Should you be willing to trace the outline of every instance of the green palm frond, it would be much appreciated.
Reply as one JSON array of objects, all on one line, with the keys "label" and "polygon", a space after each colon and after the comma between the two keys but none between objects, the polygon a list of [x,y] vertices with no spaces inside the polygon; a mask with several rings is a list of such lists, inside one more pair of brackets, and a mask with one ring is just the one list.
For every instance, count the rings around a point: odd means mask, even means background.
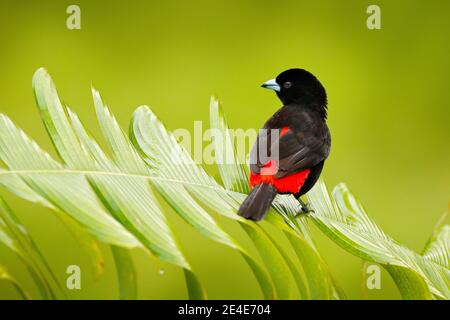
[{"label": "green palm frond", "polygon": [[[428,259],[442,266],[447,269],[450,269],[450,226],[446,224],[441,226],[439,222],[434,233],[431,237],[424,249],[423,254],[424,258]],[[444,218],[448,215],[446,214],[442,217]]]},{"label": "green palm frond", "polygon": [[[31,194],[24,192],[24,186],[17,178],[47,203],[65,213],[74,219],[99,240],[112,245],[128,248],[143,246],[164,260],[178,265],[186,269],[187,278],[194,292],[201,298],[202,292],[195,275],[191,274],[189,265],[181,252],[147,183],[145,175],[147,168],[123,135],[118,135],[113,142],[114,149],[119,146],[121,150],[114,150],[121,156],[115,161],[109,160],[94,141],[86,133],[74,113],[67,109],[68,117],[62,106],[50,77],[44,69],[38,69],[33,80],[37,102],[48,132],[59,154],[66,163],[60,164],[43,151],[5,116],[0,115],[0,158],[8,167],[8,171],[2,170],[0,177],[1,184],[18,195],[30,200]],[[102,124],[106,125],[109,118],[105,113]],[[101,111],[96,100],[98,113],[101,117]]]},{"label": "green palm frond", "polygon": [[344,184],[339,184],[333,191],[333,197],[330,197],[323,182],[319,182],[308,195],[315,211],[312,216],[317,225],[332,239],[348,251],[366,260],[377,262],[384,266],[392,276],[404,298],[413,299],[421,299],[434,297],[442,299],[450,299],[450,272],[448,268],[448,261],[450,253],[448,249],[449,238],[448,225],[444,226],[435,239],[431,242],[425,255],[421,255],[403,246],[383,232],[381,228],[369,217],[359,203]]},{"label": "green palm frond", "polygon": [[[32,238],[23,224],[2,198],[0,196],[0,243],[4,245],[17,255],[25,265],[38,289],[43,299],[56,299],[58,295],[53,288],[53,284],[58,287],[60,294],[64,294],[59,283],[49,264]],[[0,273],[4,279],[11,281],[21,294],[24,293],[17,281],[3,268]],[[27,299],[30,296],[26,295]]]}]

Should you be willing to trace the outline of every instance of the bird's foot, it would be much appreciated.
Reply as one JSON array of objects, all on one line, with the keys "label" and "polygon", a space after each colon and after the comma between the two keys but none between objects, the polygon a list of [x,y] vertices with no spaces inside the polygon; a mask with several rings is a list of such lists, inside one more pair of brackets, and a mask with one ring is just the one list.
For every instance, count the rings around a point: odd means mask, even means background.
[{"label": "bird's foot", "polygon": [[300,210],[297,215],[297,217],[301,215],[305,215],[310,213],[314,213],[315,211],[311,208],[309,204],[306,203],[299,199],[299,201],[301,206]]},{"label": "bird's foot", "polygon": [[309,204],[304,205],[306,206],[302,206],[301,210],[302,214],[316,213],[315,212],[312,208],[311,208]]}]

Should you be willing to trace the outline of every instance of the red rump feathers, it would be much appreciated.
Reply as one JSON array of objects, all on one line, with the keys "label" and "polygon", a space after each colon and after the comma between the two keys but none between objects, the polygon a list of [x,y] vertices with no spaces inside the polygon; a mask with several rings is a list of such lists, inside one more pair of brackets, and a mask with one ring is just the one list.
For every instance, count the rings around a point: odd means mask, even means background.
[{"label": "red rump feathers", "polygon": [[[277,189],[278,193],[298,193],[305,182],[311,169],[307,169],[278,179],[276,179],[273,174],[263,174],[264,172],[262,169],[261,174],[255,174],[250,171],[250,183],[252,187],[262,183],[267,183],[273,185]],[[272,160],[268,162],[269,167],[273,167]]]}]

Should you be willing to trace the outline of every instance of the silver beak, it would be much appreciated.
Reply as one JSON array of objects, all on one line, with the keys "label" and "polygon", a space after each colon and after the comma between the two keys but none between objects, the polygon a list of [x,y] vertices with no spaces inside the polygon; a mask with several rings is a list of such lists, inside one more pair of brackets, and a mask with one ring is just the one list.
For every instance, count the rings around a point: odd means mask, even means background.
[{"label": "silver beak", "polygon": [[261,87],[273,90],[278,92],[280,91],[280,87],[278,83],[274,80],[276,79],[272,79],[262,84]]}]

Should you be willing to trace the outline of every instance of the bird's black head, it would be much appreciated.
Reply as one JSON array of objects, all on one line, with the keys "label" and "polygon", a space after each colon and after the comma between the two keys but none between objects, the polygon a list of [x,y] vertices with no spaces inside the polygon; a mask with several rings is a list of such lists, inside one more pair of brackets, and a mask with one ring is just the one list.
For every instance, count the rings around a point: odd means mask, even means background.
[{"label": "bird's black head", "polygon": [[309,72],[303,69],[290,69],[283,72],[276,77],[276,79],[270,80],[261,85],[262,87],[274,90],[279,98],[283,103],[284,105],[293,103],[316,109],[322,113],[326,118],[327,98],[325,89],[316,77]]}]

